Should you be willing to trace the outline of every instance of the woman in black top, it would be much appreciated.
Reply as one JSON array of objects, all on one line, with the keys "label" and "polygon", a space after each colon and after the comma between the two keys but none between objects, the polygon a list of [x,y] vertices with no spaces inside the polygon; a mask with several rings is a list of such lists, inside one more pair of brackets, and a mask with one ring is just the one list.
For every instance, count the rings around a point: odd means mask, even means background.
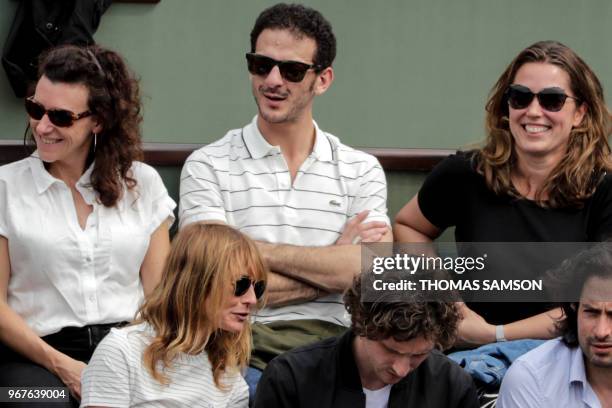
[{"label": "woman in black top", "polygon": [[[418,194],[397,214],[394,230],[396,240],[403,242],[428,242],[439,236],[447,227],[454,226],[456,242],[578,242],[603,240],[612,233],[612,177],[608,173],[612,167],[608,139],[611,121],[600,82],[585,62],[566,46],[552,40],[536,43],[522,51],[512,62],[494,85],[486,106],[486,141],[481,149],[450,156],[438,165],[427,178]],[[525,304],[480,303],[462,307],[464,318],[459,330],[460,339],[465,343],[474,345],[490,343],[500,339],[550,338],[555,335],[554,320],[562,315],[558,309],[549,310],[545,303]]]}]

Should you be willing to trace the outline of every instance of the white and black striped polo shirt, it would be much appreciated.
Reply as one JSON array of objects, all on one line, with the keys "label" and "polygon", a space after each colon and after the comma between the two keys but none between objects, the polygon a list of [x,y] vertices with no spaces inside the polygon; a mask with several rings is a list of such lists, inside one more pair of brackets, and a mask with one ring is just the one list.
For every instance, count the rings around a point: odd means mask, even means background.
[{"label": "white and black striped polo shirt", "polygon": [[[223,138],[192,153],[186,161],[181,174],[179,218],[181,227],[193,222],[208,220],[218,220],[234,226],[254,239],[270,242],[306,246],[327,246],[335,243],[349,219],[364,210],[370,210],[367,221],[383,221],[389,224],[386,204],[387,190],[384,172],[375,157],[344,145],[334,136],[320,130],[315,122],[316,138],[313,150],[300,168],[292,185],[289,169],[279,147],[268,144],[257,128],[257,117],[244,128],[229,131]],[[257,320],[264,323],[275,320],[318,319],[345,325],[349,323],[339,294],[334,294],[311,302],[277,308],[266,308],[258,312]]]}]

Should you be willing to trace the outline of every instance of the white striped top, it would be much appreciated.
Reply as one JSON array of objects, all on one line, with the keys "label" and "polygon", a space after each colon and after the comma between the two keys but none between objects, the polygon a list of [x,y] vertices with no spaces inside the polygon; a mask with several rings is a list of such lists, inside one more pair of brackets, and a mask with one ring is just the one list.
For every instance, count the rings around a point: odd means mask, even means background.
[{"label": "white striped top", "polygon": [[143,353],[153,333],[151,327],[144,324],[119,329],[113,329],[97,347],[88,365],[83,372],[81,380],[82,392],[81,407],[95,406],[114,407],[158,407],[231,408],[248,406],[248,388],[243,378],[237,370],[231,374],[227,373],[221,380],[228,390],[223,391],[216,387],[213,380],[211,365],[206,352],[196,355],[180,354],[166,373],[172,382],[164,386],[152,378],[143,362]]},{"label": "white striped top", "polygon": [[[386,205],[387,189],[383,170],[375,157],[344,145],[334,136],[320,130],[315,122],[316,138],[313,150],[300,168],[292,185],[289,169],[279,147],[270,145],[261,134],[257,126],[255,117],[252,122],[243,128],[229,131],[223,138],[192,153],[186,161],[181,174],[179,218],[181,227],[201,220],[218,220],[234,226],[256,240],[302,246],[332,246],[340,236],[347,221],[363,210],[371,210],[367,221],[383,221],[389,224]],[[349,321],[339,294],[333,294],[314,301],[277,308],[265,308],[259,311],[255,321],[264,323],[279,320],[318,319],[348,326]]]}]

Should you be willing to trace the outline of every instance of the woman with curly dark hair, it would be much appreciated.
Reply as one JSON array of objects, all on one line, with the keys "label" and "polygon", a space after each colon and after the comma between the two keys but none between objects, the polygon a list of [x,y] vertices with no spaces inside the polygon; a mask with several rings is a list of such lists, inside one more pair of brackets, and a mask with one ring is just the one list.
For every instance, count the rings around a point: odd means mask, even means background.
[{"label": "woman with curly dark hair", "polygon": [[[492,89],[486,107],[486,139],[484,145],[479,149],[450,156],[437,166],[427,178],[418,194],[398,213],[394,230],[396,239],[401,242],[426,242],[436,238],[448,227],[455,226],[456,242],[576,242],[601,241],[612,236],[612,160],[608,139],[611,132],[611,116],[605,102],[603,89],[595,73],[573,50],[556,41],[542,41],[529,46],[518,54],[502,74]],[[545,303],[513,304],[479,302],[463,308],[464,320],[458,332],[463,342],[474,345],[529,338],[547,339],[556,336],[555,321],[562,313]],[[532,269],[542,272],[555,264],[535,268],[514,268],[515,279],[533,279]],[[550,262],[540,254],[535,254],[537,262]]]},{"label": "woman with curly dark hair", "polygon": [[24,101],[36,150],[30,157],[0,168],[0,346],[0,387],[67,386],[77,399],[80,394],[80,376],[96,345],[113,326],[132,319],[143,299],[157,285],[169,248],[169,227],[173,220],[174,204],[155,169],[141,163],[140,102],[138,83],[119,54],[99,46],[81,47],[67,45],[50,50],[41,60],[35,93]]}]

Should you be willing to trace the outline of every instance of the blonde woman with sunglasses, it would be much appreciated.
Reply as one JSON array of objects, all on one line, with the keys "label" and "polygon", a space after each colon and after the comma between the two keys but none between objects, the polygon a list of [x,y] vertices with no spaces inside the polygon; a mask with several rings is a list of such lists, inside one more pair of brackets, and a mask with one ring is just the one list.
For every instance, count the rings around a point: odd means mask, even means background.
[{"label": "blonde woman with sunglasses", "polygon": [[142,307],[134,325],[112,331],[99,345],[83,375],[83,392],[82,407],[130,407],[134,406],[187,407],[248,407],[248,388],[239,371],[247,365],[251,348],[250,315],[263,295],[266,281],[266,270],[254,243],[244,235],[231,227],[223,225],[197,223],[183,228],[174,240],[169,258],[160,284]]},{"label": "blonde woman with sunglasses", "polygon": [[[435,239],[448,227],[455,226],[455,241],[460,242],[578,242],[605,240],[612,235],[612,164],[608,140],[611,130],[610,114],[605,103],[601,84],[594,72],[573,50],[556,41],[543,41],[534,44],[520,52],[502,74],[492,89],[486,108],[486,140],[482,148],[450,156],[437,166],[427,178],[418,194],[398,213],[394,230],[397,240],[403,242],[426,242]],[[464,319],[459,328],[459,336],[464,344],[477,345],[499,341],[531,338],[546,339],[556,335],[554,322],[562,315],[558,309],[550,310],[548,303],[486,303],[480,302],[463,307]],[[528,268],[515,268],[515,279],[533,279]],[[545,261],[543,255],[536,254],[537,262]]]},{"label": "blonde woman with sunglasses", "polygon": [[49,51],[39,62],[39,77],[33,93],[25,102],[31,134],[29,140],[37,149],[31,156],[0,168],[0,387],[67,387],[62,394],[63,406],[74,406],[79,398],[81,373],[97,344],[113,326],[132,319],[144,298],[157,284],[170,246],[168,229],[174,219],[174,204],[155,169],[141,162],[140,103],[138,83],[119,54],[101,47],[62,46]]}]

